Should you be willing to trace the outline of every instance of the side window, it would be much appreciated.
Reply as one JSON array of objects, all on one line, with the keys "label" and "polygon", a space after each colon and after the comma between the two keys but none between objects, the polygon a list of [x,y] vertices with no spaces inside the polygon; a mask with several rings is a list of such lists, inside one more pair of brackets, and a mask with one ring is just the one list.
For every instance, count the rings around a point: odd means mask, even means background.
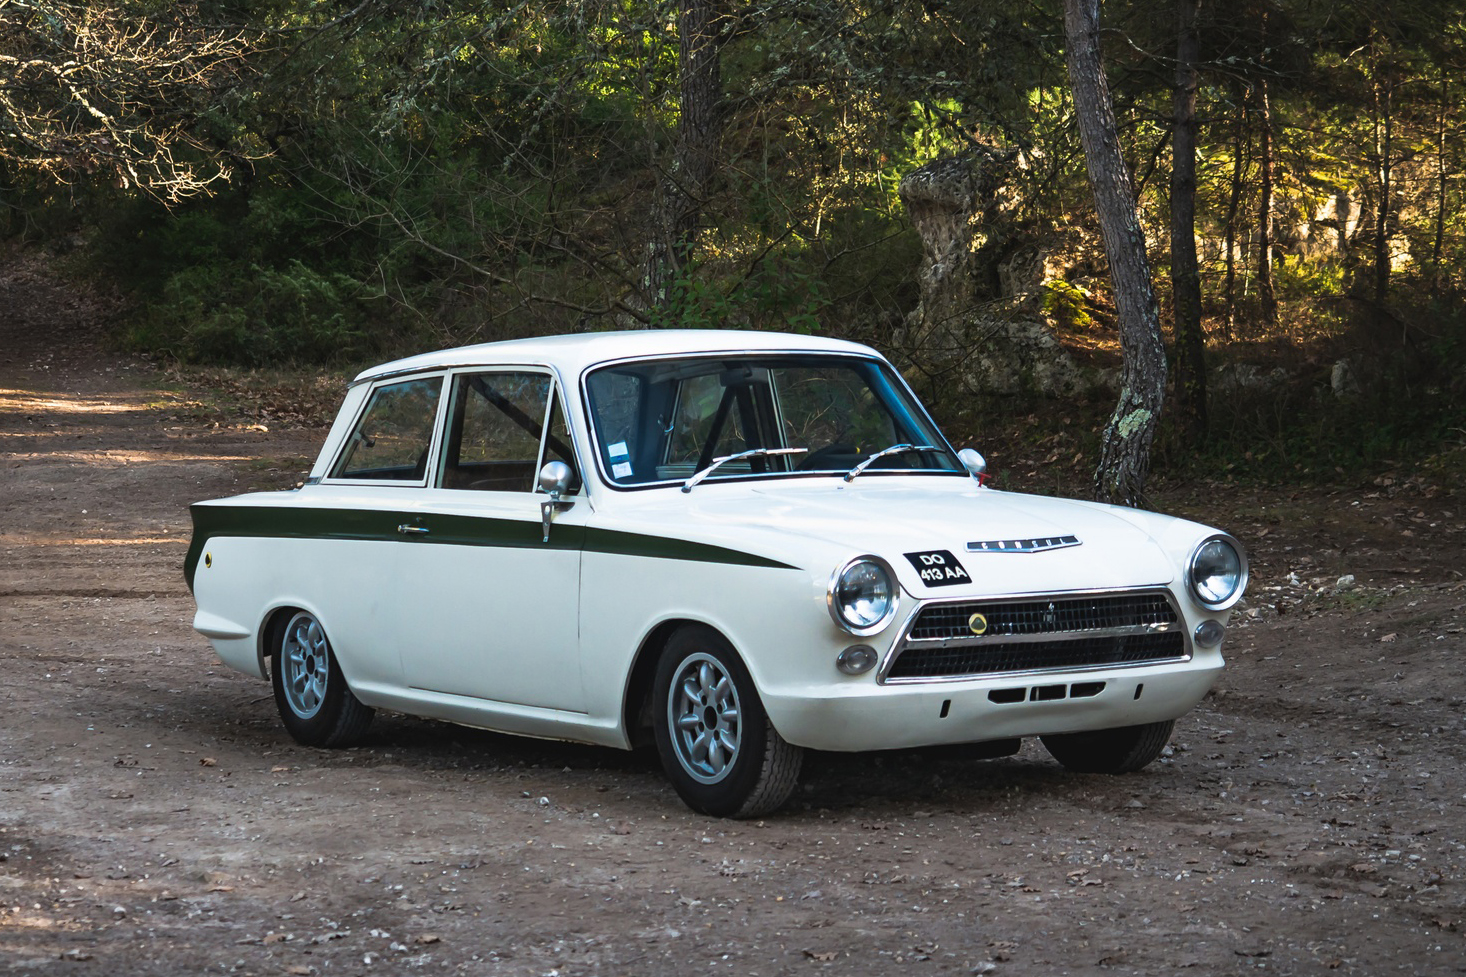
[{"label": "side window", "polygon": [[439,484],[446,489],[524,492],[535,490],[543,440],[545,460],[561,460],[576,468],[568,430],[558,404],[547,419],[554,383],[547,374],[524,372],[496,372],[459,375],[454,381]]},{"label": "side window", "polygon": [[348,439],[347,446],[330,474],[330,478],[417,482],[424,477],[442,385],[441,376],[382,385],[372,392],[364,411]]}]

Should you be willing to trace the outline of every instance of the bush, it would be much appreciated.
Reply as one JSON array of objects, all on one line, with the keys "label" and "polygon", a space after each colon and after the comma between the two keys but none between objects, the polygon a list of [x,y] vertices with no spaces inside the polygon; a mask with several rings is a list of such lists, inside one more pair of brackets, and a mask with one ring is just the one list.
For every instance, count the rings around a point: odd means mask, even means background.
[{"label": "bush", "polygon": [[190,362],[259,366],[290,362],[324,363],[359,357],[370,351],[367,328],[369,318],[364,285],[346,275],[317,271],[292,258],[281,269],[236,263],[196,265],[184,268],[167,279],[160,299],[148,304],[129,334],[131,344]]}]

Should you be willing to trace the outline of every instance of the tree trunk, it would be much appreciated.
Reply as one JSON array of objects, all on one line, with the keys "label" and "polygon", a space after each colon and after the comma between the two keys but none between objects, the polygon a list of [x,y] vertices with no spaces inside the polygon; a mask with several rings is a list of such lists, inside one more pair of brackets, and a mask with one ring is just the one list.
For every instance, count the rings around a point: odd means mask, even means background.
[{"label": "tree trunk", "polygon": [[1245,162],[1249,148],[1246,138],[1247,126],[1247,104],[1244,98],[1238,98],[1238,115],[1233,148],[1233,165],[1230,183],[1228,206],[1225,228],[1225,301],[1224,336],[1230,340],[1234,335],[1236,310],[1236,258],[1239,214],[1244,186],[1246,167]]},{"label": "tree trunk", "polygon": [[1141,503],[1156,426],[1164,399],[1166,364],[1157,305],[1143,231],[1139,223],[1132,182],[1121,151],[1108,85],[1104,74],[1099,45],[1099,0],[1064,0],[1068,67],[1088,175],[1094,192],[1097,215],[1109,263],[1122,343],[1122,389],[1117,406],[1103,434],[1100,462],[1095,474],[1094,495],[1100,501],[1132,505]]},{"label": "tree trunk", "polygon": [[1436,151],[1437,159],[1437,205],[1432,249],[1430,291],[1434,294],[1438,292],[1440,285],[1446,215],[1447,193],[1447,149],[1448,83],[1446,68],[1442,66],[1441,73],[1440,96]]},{"label": "tree trunk", "polygon": [[1171,271],[1175,341],[1175,385],[1183,433],[1190,446],[1203,446],[1207,436],[1205,342],[1202,327],[1201,290],[1195,238],[1197,73],[1195,67],[1198,51],[1196,24],[1201,0],[1177,0],[1177,58],[1173,121],[1173,162],[1171,178]]},{"label": "tree trunk", "polygon": [[653,308],[666,305],[671,284],[683,273],[696,238],[702,208],[715,175],[721,132],[721,75],[720,71],[721,17],[716,0],[679,0],[679,125],[672,163],[660,180],[652,238],[648,245],[642,284],[646,302]]},{"label": "tree trunk", "polygon": [[1374,80],[1373,89],[1375,113],[1374,128],[1376,161],[1377,199],[1374,234],[1374,303],[1377,317],[1383,319],[1389,289],[1391,268],[1389,240],[1389,229],[1391,218],[1393,130],[1392,93],[1387,81],[1381,78],[1381,67],[1377,59],[1374,65]]},{"label": "tree trunk", "polygon": [[1258,288],[1263,316],[1268,326],[1277,326],[1278,310],[1272,273],[1273,255],[1274,144],[1268,84],[1265,77],[1258,84],[1260,127],[1260,180],[1258,218],[1259,237],[1257,253]]}]

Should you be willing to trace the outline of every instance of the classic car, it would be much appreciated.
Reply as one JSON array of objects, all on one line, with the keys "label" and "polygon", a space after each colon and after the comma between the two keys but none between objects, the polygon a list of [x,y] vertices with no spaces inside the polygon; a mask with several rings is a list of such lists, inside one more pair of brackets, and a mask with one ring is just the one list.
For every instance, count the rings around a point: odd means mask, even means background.
[{"label": "classic car", "polygon": [[805,751],[871,751],[953,744],[980,756],[1010,755],[1036,735],[1059,763],[1078,772],[1134,772],[1162,754],[1176,720],[1204,696],[1221,669],[1224,627],[1248,580],[1244,550],[1231,536],[1189,521],[1128,508],[1000,491],[986,484],[982,456],[951,447],[898,371],[867,346],[800,335],[703,330],[606,333],[499,342],[429,353],[371,368],[354,379],[311,473],[299,488],[196,503],[185,573],[198,605],[194,623],[227,665],[271,682],[285,728],[300,743],[335,747],[359,739],[379,708],[510,733],[629,749],[653,742],[675,791],[697,812],[743,818],[776,810],[793,792]]}]

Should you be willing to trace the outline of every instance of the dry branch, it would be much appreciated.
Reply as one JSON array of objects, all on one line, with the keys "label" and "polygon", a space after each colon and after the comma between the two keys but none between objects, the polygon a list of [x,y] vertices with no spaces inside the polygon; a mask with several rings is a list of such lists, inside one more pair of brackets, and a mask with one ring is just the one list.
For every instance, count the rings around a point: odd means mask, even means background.
[{"label": "dry branch", "polygon": [[196,7],[172,6],[166,21],[140,16],[125,6],[55,2],[51,0],[0,0],[0,158],[64,183],[101,177],[124,189],[137,189],[171,203],[208,192],[213,184],[230,176],[229,159],[195,131],[197,122],[221,90],[237,82],[253,42],[244,31],[198,25]]}]

